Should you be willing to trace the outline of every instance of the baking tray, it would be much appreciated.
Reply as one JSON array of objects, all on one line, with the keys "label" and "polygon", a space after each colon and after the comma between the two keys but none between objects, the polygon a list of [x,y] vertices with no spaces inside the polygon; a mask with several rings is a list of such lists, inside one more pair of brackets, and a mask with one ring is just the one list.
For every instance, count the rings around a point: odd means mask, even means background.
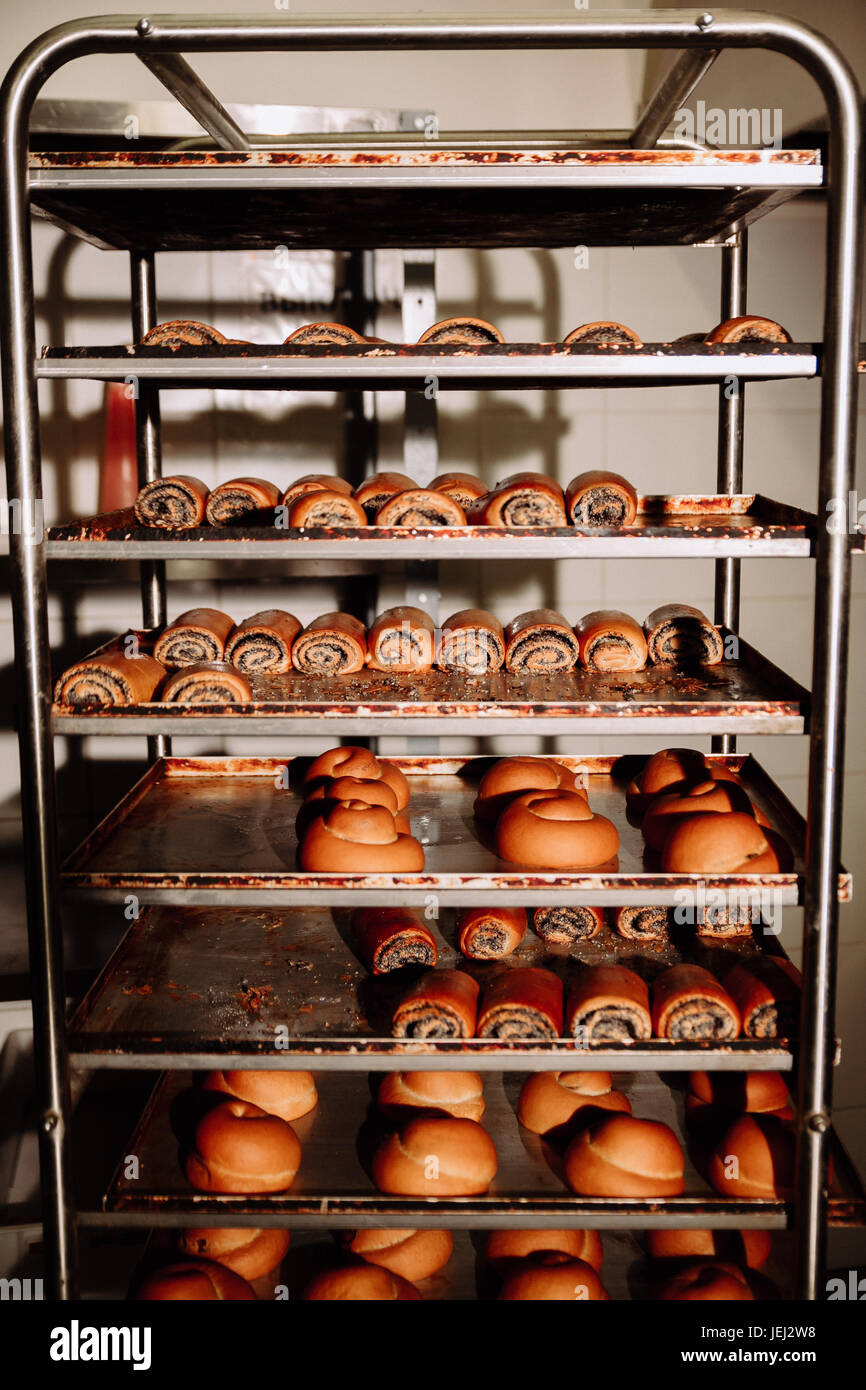
[{"label": "baking tray", "polygon": [[225,558],[358,559],[427,559],[603,558],[756,556],[797,557],[812,555],[817,522],[815,515],[756,494],[722,495],[641,496],[634,525],[621,528],[500,528],[474,525],[460,528],[398,529],[384,527],[285,529],[259,523],[168,532],[138,525],[132,508],[76,520],[48,529],[45,547],[48,559]]},{"label": "baking tray", "polygon": [[[580,1047],[569,1038],[550,1043],[505,1043],[490,1039],[407,1041],[389,1036],[394,1004],[418,972],[412,969],[371,977],[353,949],[349,909],[282,909],[144,908],[74,1014],[67,1039],[73,1062],[87,1068],[184,1069],[262,1066],[354,1070],[431,1069],[464,1066],[484,1070],[558,1070],[580,1062],[606,1070],[790,1070],[793,1056],[788,1040],[738,1040],[730,1044],[654,1041],[643,1044],[598,1044]],[[427,924],[437,940],[439,968],[460,968],[484,983],[502,970],[530,965],[553,969],[567,984],[578,964],[624,963],[650,981],[663,969],[684,959],[704,965],[720,978],[735,961],[782,953],[777,935],[759,922],[749,937],[713,942],[696,937],[694,926],[674,927],[670,944],[623,940],[606,923],[599,935],[573,949],[544,943],[530,930],[516,952],[503,962],[470,962],[456,951],[454,913],[447,910]]]},{"label": "baking tray", "polygon": [[[531,676],[501,672],[480,678],[435,670],[424,673],[394,674],[365,671],[352,676],[316,677],[296,672],[252,678],[253,701],[245,704],[186,706],[164,702],[74,710],[69,706],[52,706],[54,733],[68,735],[147,733],[319,736],[331,726],[347,737],[406,732],[441,736],[445,719],[449,735],[510,734],[580,734],[584,723],[593,736],[611,733],[652,734],[762,733],[795,734],[806,732],[809,693],[739,637],[739,659],[685,671],[652,666],[641,672],[600,673],[587,671]],[[140,651],[152,650],[153,632],[136,632]],[[725,642],[734,636],[722,627]]]},{"label": "baking tray", "polygon": [[[370,1157],[385,1130],[371,1105],[370,1085],[362,1075],[318,1074],[319,1103],[315,1111],[293,1123],[304,1153],[294,1187],[279,1195],[216,1195],[194,1192],[184,1176],[179,1157],[207,1096],[176,1072],[160,1080],[124,1152],[103,1200],[103,1212],[123,1217],[123,1224],[209,1226],[240,1214],[261,1219],[249,1224],[278,1224],[291,1227],[359,1228],[364,1226],[483,1228],[585,1226],[603,1228],[784,1228],[791,1214],[784,1201],[722,1198],[708,1186],[687,1154],[685,1195],[666,1199],[577,1197],[558,1175],[558,1150],[521,1128],[514,1113],[524,1077],[521,1073],[493,1074],[485,1078],[486,1110],[483,1121],[496,1146],[500,1169],[487,1195],[436,1199],[387,1196],[378,1192],[367,1173]],[[635,1116],[663,1121],[675,1131],[685,1149],[681,1084],[649,1072],[619,1076],[618,1085],[628,1093]],[[846,1160],[835,1163],[841,1146],[834,1142],[835,1181],[828,1208],[830,1225],[859,1225],[866,1215],[863,1190]],[[138,1178],[126,1178],[129,1154],[139,1158]]]},{"label": "baking tray", "polygon": [[[793,872],[755,875],[662,874],[646,859],[639,829],[627,821],[624,788],[645,758],[604,756],[559,757],[561,763],[586,776],[592,807],[615,821],[622,841],[618,861],[593,872],[527,870],[503,862],[479,840],[472,814],[476,783],[496,759],[428,756],[388,759],[407,773],[411,787],[410,814],[414,833],[425,844],[426,868],[418,873],[310,873],[296,868],[295,818],[299,803],[296,787],[308,760],[265,758],[170,758],[157,760],[62,866],[61,879],[66,891],[92,899],[134,894],[141,903],[281,907],[303,902],[310,906],[350,906],[382,903],[428,906],[485,905],[493,893],[502,905],[681,903],[702,892],[718,890],[720,903],[769,898],[774,909],[801,901],[805,826],[802,818],[752,756],[715,755],[713,760],[739,772],[744,788],[795,850]],[[838,886],[840,901],[850,898],[851,876],[840,870]]]},{"label": "baking tray", "polygon": [[152,250],[312,248],[352,249],[456,247],[689,245],[721,241],[803,190],[822,188],[824,177],[818,150],[698,150],[438,149],[433,141],[416,150],[311,148],[267,151],[47,151],[29,156],[29,189],[33,211],[105,249]]}]

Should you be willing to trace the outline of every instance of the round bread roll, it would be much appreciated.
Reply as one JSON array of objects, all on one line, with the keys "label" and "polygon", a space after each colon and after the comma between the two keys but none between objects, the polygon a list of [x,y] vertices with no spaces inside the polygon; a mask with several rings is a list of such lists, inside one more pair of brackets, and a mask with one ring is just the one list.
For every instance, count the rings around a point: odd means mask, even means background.
[{"label": "round bread roll", "polygon": [[205,1090],[223,1092],[257,1106],[266,1113],[278,1116],[285,1121],[297,1119],[313,1110],[317,1105],[318,1097],[313,1074],[307,1071],[257,1070],[211,1071],[201,1084]]},{"label": "round bread roll", "polygon": [[165,1265],[153,1271],[138,1285],[134,1295],[135,1301],[256,1301],[256,1295],[246,1280],[221,1264],[202,1259],[184,1259]]},{"label": "round bread roll", "polygon": [[498,1163],[493,1141],[479,1123],[468,1119],[420,1117],[410,1121],[396,1133],[388,1136],[376,1151],[372,1164],[373,1180],[381,1192],[397,1195],[439,1197],[479,1195],[486,1192],[497,1171]]},{"label": "round bread roll", "polygon": [[563,790],[576,792],[585,798],[586,794],[576,783],[575,774],[561,764],[551,759],[525,756],[509,758],[499,761],[483,775],[474,804],[474,816],[481,822],[492,824],[516,797],[533,790]]},{"label": "round bread roll", "polygon": [[199,1122],[195,1130],[194,1147],[187,1156],[184,1167],[188,1180],[195,1189],[205,1192],[247,1194],[283,1191],[291,1186],[301,1161],[301,1146],[291,1126],[280,1118],[242,1100],[231,1099],[214,1107]]},{"label": "round bread roll", "polygon": [[564,1165],[565,1180],[576,1194],[589,1196],[634,1197],[660,1197],[681,1195],[684,1190],[684,1155],[676,1134],[665,1124],[623,1114],[610,1116],[580,1131],[566,1150]]},{"label": "round bread roll", "polygon": [[304,798],[310,796],[316,789],[322,779],[326,781],[337,777],[348,776],[370,780],[381,779],[392,787],[397,797],[397,810],[404,810],[409,803],[409,783],[401,770],[392,763],[379,759],[367,748],[348,745],[327,750],[315,759],[307,770],[304,779]]},{"label": "round bread roll", "polygon": [[505,1274],[514,1270],[515,1264],[531,1257],[547,1257],[552,1264],[558,1257],[560,1262],[581,1260],[600,1272],[603,1261],[603,1248],[599,1232],[593,1229],[541,1230],[495,1230],[488,1234],[485,1244],[485,1256],[489,1264],[499,1273]]},{"label": "round bread roll", "polygon": [[653,1259],[720,1259],[729,1263],[744,1265],[753,1269],[760,1269],[769,1257],[772,1243],[770,1232],[763,1230],[747,1230],[739,1231],[684,1229],[679,1230],[658,1229],[646,1232],[646,1251]]},{"label": "round bread roll", "polygon": [[390,1270],[371,1263],[360,1262],[346,1267],[324,1272],[315,1277],[306,1287],[303,1296],[303,1301],[420,1301],[421,1295],[409,1281]]},{"label": "round bread roll", "polygon": [[542,1256],[537,1260],[527,1261],[526,1266],[508,1277],[497,1296],[500,1301],[606,1301],[609,1297],[596,1271],[591,1265],[580,1259],[548,1262],[548,1257]]},{"label": "round bread roll", "polygon": [[453,1117],[481,1121],[485,1108],[482,1077],[478,1072],[444,1071],[414,1071],[385,1073],[377,1094],[377,1106],[385,1117],[399,1124],[404,1122],[420,1109],[428,1112],[446,1114]]},{"label": "round bread roll", "polygon": [[178,1249],[184,1254],[212,1260],[248,1280],[254,1280],[275,1270],[282,1262],[290,1247],[290,1231],[276,1228],[257,1229],[249,1228],[187,1228],[178,1233]]},{"label": "round bread roll", "polygon": [[780,872],[785,858],[783,844],[779,837],[761,827],[751,814],[733,811],[726,814],[700,814],[682,820],[666,839],[661,854],[662,872],[710,874],[751,874]]},{"label": "round bread roll", "polygon": [[723,1195],[738,1198],[756,1198],[766,1200],[789,1200],[793,1194],[795,1141],[792,1131],[774,1116],[745,1114],[739,1117],[726,1130],[708,1162],[706,1175],[714,1189]]},{"label": "round bread roll", "polygon": [[531,867],[589,869],[606,863],[618,854],[619,835],[614,824],[605,817],[592,812],[586,800],[575,792],[550,790],[529,792],[514,799],[497,821],[495,832],[496,852],[502,860]]},{"label": "round bread roll", "polygon": [[656,1291],[656,1299],[664,1301],[753,1301],[753,1295],[741,1271],[737,1266],[712,1260],[698,1260],[690,1263],[666,1280]]},{"label": "round bread roll", "polygon": [[383,806],[393,814],[396,829],[403,834],[411,834],[411,822],[406,812],[397,810],[397,798],[393,788],[382,779],[370,779],[345,776],[321,782],[300,805],[295,822],[297,838],[302,839],[316,817],[327,814],[339,801],[359,801],[371,806]]},{"label": "round bread roll", "polygon": [[689,1074],[689,1094],[700,1102],[742,1113],[792,1113],[786,1084],[781,1073],[773,1072],[711,1073],[696,1071]]},{"label": "round bread roll", "polygon": [[737,782],[737,776],[718,764],[709,762],[706,756],[697,750],[676,748],[662,749],[650,757],[640,772],[627,787],[626,798],[629,809],[637,814],[642,813],[653,798],[663,792],[681,790],[709,779]]},{"label": "round bread roll", "polygon": [[298,847],[297,859],[301,870],[316,872],[410,872],[423,870],[425,861],[424,851],[419,841],[412,836],[398,830],[394,816],[387,808],[354,801],[331,803],[323,815],[312,820]]},{"label": "round bread roll", "polygon": [[583,1112],[594,1118],[598,1118],[598,1111],[605,1110],[631,1113],[630,1102],[623,1092],[612,1090],[611,1075],[606,1072],[545,1072],[536,1072],[525,1082],[518,1101],[517,1114],[520,1123],[531,1132],[542,1135],[568,1125]]},{"label": "round bread roll", "polygon": [[453,1251],[454,1242],[452,1234],[445,1230],[366,1229],[361,1231],[344,1233],[343,1242],[345,1248],[368,1263],[388,1270],[412,1282],[432,1276],[447,1264]]}]

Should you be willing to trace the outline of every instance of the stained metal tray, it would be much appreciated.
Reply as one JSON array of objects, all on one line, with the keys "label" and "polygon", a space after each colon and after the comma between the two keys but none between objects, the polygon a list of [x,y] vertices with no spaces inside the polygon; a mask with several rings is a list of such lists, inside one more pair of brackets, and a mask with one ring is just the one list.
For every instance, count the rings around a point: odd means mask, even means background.
[{"label": "stained metal tray", "polygon": [[[484,1070],[556,1070],[579,1064],[619,1072],[647,1068],[657,1071],[712,1070],[790,1070],[793,1055],[787,1040],[739,1040],[729,1044],[658,1041],[577,1047],[574,1041],[507,1043],[487,1039],[408,1041],[389,1036],[393,1008],[415,971],[372,977],[361,963],[352,945],[349,910],[307,909],[223,909],[145,908],[76,1011],[67,1035],[72,1061],[85,1067],[151,1070],[273,1066],[341,1070],[446,1069],[463,1066]],[[572,950],[546,944],[531,931],[507,962],[467,962],[455,948],[454,914],[447,910],[428,925],[437,939],[439,968],[459,967],[483,982],[514,966],[539,965],[555,971],[567,983],[578,964],[624,963],[650,981],[664,968],[683,959],[703,964],[719,977],[736,961],[781,953],[777,935],[761,923],[753,927],[754,937],[712,942],[697,937],[693,926],[674,927],[672,943],[627,941],[606,925],[599,935]]]},{"label": "stained metal tray", "polygon": [[790,557],[811,555],[817,522],[815,515],[756,494],[742,495],[665,495],[640,497],[635,525],[621,528],[502,528],[479,526],[403,530],[373,526],[342,530],[323,528],[281,530],[262,524],[168,532],[138,525],[131,508],[50,527],[44,549],[49,559],[226,558],[358,559],[554,559],[578,557],[605,558],[757,556]]},{"label": "stained metal tray", "polygon": [[[294,823],[299,801],[297,791],[281,789],[287,766],[293,786],[306,760],[265,758],[171,758],[158,760],[67,860],[60,875],[66,889],[86,898],[112,898],[132,892],[143,903],[174,903],[189,906],[261,906],[265,893],[268,907],[296,906],[300,893],[308,906],[353,906],[360,903],[429,904],[432,894],[440,906],[485,905],[494,892],[499,903],[527,905],[681,903],[685,894],[717,888],[731,904],[744,894],[768,892],[775,908],[799,903],[803,871],[804,821],[751,755],[716,756],[725,766],[739,770],[745,788],[795,850],[795,869],[790,873],[751,875],[662,874],[646,856],[639,828],[627,822],[624,789],[643,758],[605,756],[561,757],[563,764],[587,776],[591,805],[616,823],[622,841],[618,861],[593,872],[527,870],[503,862],[479,839],[472,813],[475,785],[493,759],[433,757],[389,759],[406,772],[411,784],[410,814],[414,832],[426,847],[426,869],[417,873],[314,873],[297,870]],[[839,899],[850,897],[850,875],[840,870]]]},{"label": "stained metal tray", "polygon": [[[333,723],[340,736],[365,736],[402,731],[440,735],[446,718],[449,735],[580,733],[584,722],[593,735],[607,734],[804,733],[809,702],[809,693],[739,638],[739,659],[685,673],[653,666],[641,672],[604,674],[585,671],[533,677],[504,672],[478,679],[442,671],[399,676],[367,671],[354,676],[323,678],[294,673],[252,679],[253,702],[239,705],[189,706],[161,702],[73,711],[67,706],[53,706],[54,732],[77,735],[130,733],[282,735],[319,737]],[[153,634],[138,633],[142,651]]]},{"label": "stained metal tray", "polygon": [[[126,1178],[127,1158],[122,1158],[103,1200],[104,1211],[119,1216],[126,1225],[212,1225],[240,1214],[261,1219],[251,1223],[315,1229],[364,1226],[483,1228],[585,1226],[603,1228],[784,1228],[790,1215],[784,1202],[722,1198],[707,1185],[687,1155],[685,1195],[666,1199],[578,1197],[570,1192],[560,1175],[558,1150],[520,1127],[514,1110],[524,1078],[519,1072],[485,1077],[486,1110],[483,1121],[496,1146],[500,1169],[488,1193],[477,1197],[424,1199],[379,1194],[367,1173],[370,1158],[384,1129],[371,1104],[370,1084],[361,1076],[318,1074],[319,1103],[315,1111],[294,1123],[304,1154],[294,1186],[284,1194],[231,1196],[196,1193],[188,1184],[179,1159],[201,1110],[203,1094],[176,1072],[160,1081],[123,1153],[139,1158],[139,1178]],[[638,1117],[660,1120],[674,1129],[685,1149],[682,1091],[651,1072],[619,1077]],[[861,1225],[866,1207],[862,1189],[846,1160],[839,1163],[829,1206],[830,1225]]]},{"label": "stained metal tray", "polygon": [[348,249],[397,247],[624,246],[719,242],[801,191],[823,187],[823,171],[817,150],[697,150],[437,149],[433,140],[421,148],[255,150],[251,152],[114,150],[103,153],[62,150],[30,155],[30,198],[36,213],[107,249],[159,250],[310,248]]}]

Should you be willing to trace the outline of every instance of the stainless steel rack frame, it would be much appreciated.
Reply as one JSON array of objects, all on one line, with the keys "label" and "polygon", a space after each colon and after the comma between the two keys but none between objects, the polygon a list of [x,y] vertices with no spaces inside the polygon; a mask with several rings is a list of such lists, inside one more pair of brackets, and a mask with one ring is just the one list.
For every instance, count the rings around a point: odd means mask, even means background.
[{"label": "stainless steel rack frame", "polygon": [[[41,496],[37,379],[53,366],[70,375],[76,364],[36,359],[29,217],[34,184],[28,166],[28,128],[34,100],[47,78],[72,59],[94,53],[133,54],[148,65],[223,150],[244,150],[246,134],[180,55],[184,52],[454,49],[673,49],[682,53],[624,144],[652,148],[675,110],[720,51],[759,47],[787,56],[814,78],[823,93],[829,124],[828,220],[818,515],[853,486],[862,186],[860,102],[855,80],[844,58],[818,32],[788,19],[728,10],[702,14],[688,9],[501,19],[319,19],[157,16],[138,20],[123,16],[73,21],[46,33],[21,54],[2,88],[3,252],[3,375],[9,497],[30,509]],[[795,1208],[797,1292],[802,1299],[818,1297],[823,1259],[830,1118],[841,776],[843,763],[851,535],[819,527],[814,545],[817,563],[805,895],[803,1012],[800,1031],[798,1152]],[[75,1230],[68,1166],[70,1101],[56,845],[45,548],[16,533],[11,543],[30,942],[37,1048],[48,1291],[65,1298],[75,1293]],[[719,390],[719,492],[742,493],[743,390],[729,399]],[[746,256],[744,224],[733,224],[722,248],[722,318],[745,310]],[[165,370],[139,397],[140,476],[146,480],[160,471],[158,386],[172,384]],[[155,298],[152,251],[132,252],[134,337],[154,322]],[[739,604],[739,558],[719,552],[715,618],[736,630]],[[157,561],[142,560],[144,623],[151,627],[164,611],[163,577]],[[807,353],[794,375],[814,375],[816,359]],[[167,753],[167,739],[159,734],[151,751]],[[587,373],[586,385],[609,381],[608,375]],[[721,735],[722,752],[733,751],[732,735]],[[120,364],[109,360],[102,369],[109,378]],[[658,377],[676,378],[669,365]],[[719,380],[715,361],[708,379]]]}]

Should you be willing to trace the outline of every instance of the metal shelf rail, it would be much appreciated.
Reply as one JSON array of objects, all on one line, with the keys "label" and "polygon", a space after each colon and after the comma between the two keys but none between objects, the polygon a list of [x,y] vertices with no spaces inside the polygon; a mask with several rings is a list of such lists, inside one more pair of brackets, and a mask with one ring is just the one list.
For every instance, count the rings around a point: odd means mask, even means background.
[{"label": "metal shelf rail", "polygon": [[[788,19],[723,10],[710,15],[693,9],[497,19],[286,18],[112,17],[74,21],[49,31],[27,48],[9,71],[2,90],[3,304],[2,338],[8,493],[28,513],[41,496],[37,379],[55,367],[67,375],[72,363],[36,357],[29,215],[38,182],[28,165],[28,129],[34,101],[47,78],[74,58],[96,53],[133,54],[148,65],[230,158],[245,158],[245,133],[181,56],[181,52],[484,49],[674,49],[682,53],[626,142],[632,147],[653,147],[674,111],[720,51],[760,47],[789,57],[817,81],[826,104],[830,130],[818,516],[852,488],[855,439],[862,171],[859,93],[845,59],[819,33]],[[795,1210],[797,1296],[808,1299],[819,1296],[827,1202],[840,816],[840,777],[843,761],[851,535],[819,527],[815,540],[817,571],[805,878],[804,985],[799,1051],[798,1144]],[[9,538],[12,567],[30,944],[37,1046],[47,1290],[62,1299],[75,1296],[75,1220],[69,1173],[70,1088],[59,911],[45,548],[15,533]],[[729,399],[720,386],[718,491],[742,493],[743,391]],[[741,313],[745,304],[747,208],[722,244],[722,318]],[[142,480],[159,471],[158,390],[163,381],[158,375],[139,398],[139,455]],[[155,319],[153,252],[132,253],[134,330],[137,336]],[[737,630],[740,558],[730,555],[717,559],[716,619]],[[142,563],[145,626],[152,626],[164,612],[164,586],[158,559]],[[795,375],[814,375],[815,358],[801,354]],[[717,751],[732,753],[733,735],[717,738]],[[164,734],[152,741],[151,754],[168,752]],[[428,176],[432,188],[447,182],[434,167]],[[738,182],[749,188],[749,167],[745,164]],[[712,362],[706,377],[718,381],[718,363]],[[376,170],[364,177],[376,188]]]}]

